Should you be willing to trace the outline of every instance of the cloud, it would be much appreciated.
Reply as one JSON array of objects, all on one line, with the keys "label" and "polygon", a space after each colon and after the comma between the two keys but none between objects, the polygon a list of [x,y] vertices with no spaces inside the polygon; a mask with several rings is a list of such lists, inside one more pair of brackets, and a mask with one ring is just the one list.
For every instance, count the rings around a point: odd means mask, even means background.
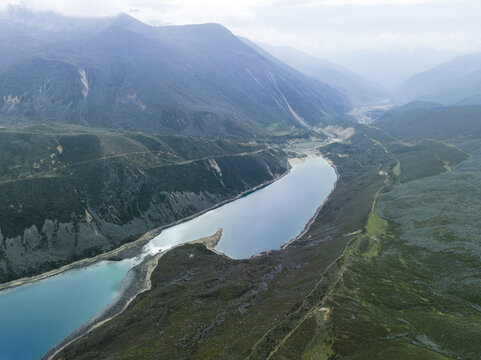
[{"label": "cloud", "polygon": [[252,0],[236,1],[206,0],[164,0],[160,1],[154,0],[64,0],[60,1],[52,0],[0,0],[0,8],[4,7],[9,4],[21,5],[29,9],[39,11],[52,10],[58,13],[71,16],[92,17],[114,15],[123,12],[128,13],[150,23],[168,23],[177,24],[211,22],[218,22],[238,25],[251,23],[256,20],[255,9],[272,6],[276,4],[279,0]]},{"label": "cloud", "polygon": [[418,5],[430,3],[457,3],[465,1],[463,0],[319,0],[315,1],[299,1],[293,6],[298,7],[309,7],[332,6],[383,6],[390,5],[401,6]]},{"label": "cloud", "polygon": [[235,33],[256,40],[274,44],[294,46],[319,55],[326,53],[340,52],[364,48],[403,47],[425,46],[434,48],[470,51],[481,48],[481,1],[476,0],[230,0],[47,0],[0,0],[0,7],[13,3],[22,4],[28,8],[36,10],[52,10],[66,15],[88,17],[114,15],[123,12],[128,13],[142,21],[154,25],[216,22],[225,25]]}]

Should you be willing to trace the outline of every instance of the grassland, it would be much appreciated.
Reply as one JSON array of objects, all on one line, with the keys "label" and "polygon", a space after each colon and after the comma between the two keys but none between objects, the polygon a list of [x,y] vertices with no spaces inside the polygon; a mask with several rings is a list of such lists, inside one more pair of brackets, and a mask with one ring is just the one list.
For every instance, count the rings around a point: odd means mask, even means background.
[{"label": "grassland", "polygon": [[331,358],[368,359],[479,359],[481,331],[480,245],[478,224],[475,218],[480,203],[476,184],[480,181],[481,153],[471,153],[471,158],[457,166],[450,172],[398,185],[381,197],[379,214],[389,223],[386,232],[380,234],[381,250],[376,250],[377,256],[370,256],[379,245],[371,243],[367,246],[361,237],[353,245],[363,256],[356,256],[345,260],[345,270],[338,284],[323,302],[325,307],[331,309],[332,316],[327,321],[329,339],[323,342],[324,346],[328,344],[335,355]]},{"label": "grassland", "polygon": [[124,313],[67,348],[59,355],[60,359],[99,359],[103,358],[154,359],[164,356],[194,359],[459,359],[477,359],[480,352],[480,255],[476,217],[478,213],[477,184],[481,175],[481,155],[478,142],[472,139],[461,143],[436,139],[397,139],[383,129],[358,127],[355,135],[343,143],[333,143],[320,149],[335,165],[340,176],[336,188],[305,235],[282,251],[247,260],[237,261],[225,258],[200,247],[181,247],[162,259],[152,276],[152,290],[139,296]]},{"label": "grassland", "polygon": [[[361,127],[347,143],[333,143],[320,150],[335,164],[340,175],[336,188],[306,234],[283,251],[247,260],[231,260],[198,247],[187,246],[179,248],[161,259],[152,276],[153,289],[139,296],[124,313],[65,349],[58,357],[62,359],[91,359],[108,357],[127,359],[155,359],[169,354],[173,358],[203,359],[208,358],[239,359],[248,357],[252,359],[298,359],[301,353],[306,358],[327,358],[337,352],[330,321],[335,307],[323,305],[325,301],[350,270],[349,266],[359,259],[370,261],[379,257],[383,249],[382,240],[389,234],[389,224],[378,215],[375,201],[380,195],[380,190],[386,191],[401,180],[393,171],[400,160],[375,135]],[[440,154],[433,151],[441,160],[463,152],[450,147],[442,148]],[[435,175],[445,171],[444,161],[430,168]],[[401,164],[404,172],[410,171]]]},{"label": "grassland", "polygon": [[[445,144],[437,140],[421,139],[413,140],[417,131],[414,126],[407,137],[396,140],[387,133],[378,129],[369,129],[368,133],[381,141],[385,148],[399,162],[386,174],[388,180],[374,205],[366,225],[366,231],[357,235],[347,248],[343,258],[337,263],[338,275],[327,294],[282,342],[282,346],[269,355],[274,359],[479,359],[481,331],[480,243],[477,217],[479,206],[478,184],[481,176],[481,156],[479,139],[460,137],[455,133],[443,133]],[[458,125],[463,133],[472,124],[471,119]]]}]

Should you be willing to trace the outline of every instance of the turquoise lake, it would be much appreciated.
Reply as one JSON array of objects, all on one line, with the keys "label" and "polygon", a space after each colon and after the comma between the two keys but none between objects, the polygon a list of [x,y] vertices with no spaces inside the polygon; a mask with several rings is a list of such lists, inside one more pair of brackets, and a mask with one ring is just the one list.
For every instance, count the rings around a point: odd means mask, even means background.
[{"label": "turquoise lake", "polygon": [[[250,194],[186,222],[176,225],[164,230],[144,247],[144,252],[153,253],[166,250],[179,244],[212,235],[219,229],[223,229],[222,237],[216,249],[234,258],[247,258],[259,252],[279,248],[301,232],[309,220],[333,189],[336,179],[336,171],[321,157],[310,159],[293,167],[290,173],[273,183]],[[138,260],[130,259],[119,262],[102,262],[84,269],[72,270],[48,279],[0,292],[0,360],[23,360],[38,359],[77,328],[94,316],[118,296],[119,285],[129,270]]]}]

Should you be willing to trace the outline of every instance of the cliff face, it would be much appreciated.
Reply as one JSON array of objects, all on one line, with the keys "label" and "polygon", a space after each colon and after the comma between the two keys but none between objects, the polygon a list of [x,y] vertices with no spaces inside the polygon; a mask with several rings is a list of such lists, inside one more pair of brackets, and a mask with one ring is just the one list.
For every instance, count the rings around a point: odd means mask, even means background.
[{"label": "cliff face", "polygon": [[260,184],[274,179],[288,170],[284,152],[269,149],[260,145],[196,138],[152,136],[122,133],[54,134],[46,132],[35,134],[35,144],[31,142],[27,131],[3,131],[1,146],[5,152],[0,160],[3,170],[0,186],[0,282],[37,274],[85,257],[90,257],[117,247],[156,227],[166,225],[204,210]]}]

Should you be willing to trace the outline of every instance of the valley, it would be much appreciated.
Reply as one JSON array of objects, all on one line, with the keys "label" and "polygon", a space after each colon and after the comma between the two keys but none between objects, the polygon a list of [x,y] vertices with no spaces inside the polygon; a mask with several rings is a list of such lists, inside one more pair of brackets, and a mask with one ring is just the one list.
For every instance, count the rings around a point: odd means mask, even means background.
[{"label": "valley", "polygon": [[0,360],[104,360],[211,359],[288,360],[389,359],[478,360],[481,353],[481,245],[479,231],[481,164],[480,47],[476,34],[466,35],[481,7],[476,2],[450,2],[371,2],[341,1],[221,5],[204,2],[131,2],[127,4],[66,2],[61,4],[14,4],[9,0],[0,5],[0,298]]},{"label": "valley", "polygon": [[[158,136],[66,127],[60,130],[38,129],[0,130],[2,153],[1,211],[0,222],[2,250],[0,254],[0,279],[4,282],[41,273],[80,259],[111,250],[153,229],[193,215],[240,194],[255,186],[275,179],[287,171],[286,155],[280,150],[261,143],[168,136]],[[181,177],[182,182],[173,180]]]},{"label": "valley", "polygon": [[[411,357],[436,358],[476,358],[479,327],[476,299],[478,287],[465,287],[460,283],[450,290],[427,290],[422,281],[449,268],[448,278],[463,274],[467,283],[474,281],[479,273],[472,256],[465,257],[465,252],[477,251],[478,243],[460,239],[451,243],[457,254],[460,244],[467,244],[459,254],[462,258],[448,256],[451,265],[436,260],[442,248],[444,252],[451,242],[440,248],[448,217],[437,225],[439,215],[420,207],[406,187],[414,186],[427,199],[420,203],[434,209],[427,201],[434,202],[446,210],[443,198],[434,197],[421,186],[439,181],[447,187],[456,169],[470,168],[476,155],[460,144],[456,147],[431,140],[417,139],[410,143],[393,137],[378,128],[360,126],[348,144],[335,142],[318,149],[336,164],[339,178],[336,188],[305,234],[281,251],[243,261],[229,261],[196,245],[177,248],[159,260],[158,270],[152,273],[152,290],[139,296],[124,313],[62,351],[57,358],[95,359],[100,353],[119,358],[157,358],[161,352],[168,352],[178,357],[200,358],[204,357],[274,359],[290,358],[292,353],[327,358],[333,354],[348,354],[354,358],[407,358]],[[182,264],[185,274],[192,272],[192,277],[185,279],[177,273],[164,273],[186,254],[194,254],[196,261]],[[453,341],[451,345],[437,337],[440,330],[463,334],[463,342]],[[246,288],[240,293],[235,292],[228,281],[213,280],[226,277],[230,280],[242,278]],[[427,216],[426,246],[411,231],[423,231],[422,216]],[[170,335],[176,338],[179,330],[184,332],[183,342],[166,342]],[[162,324],[160,336],[155,321],[145,313],[157,314]],[[119,326],[125,328],[125,336],[136,342],[122,342],[122,336],[116,332]],[[212,281],[216,283],[214,293],[205,294],[206,285]],[[471,321],[469,326],[453,319],[457,316],[463,316]],[[239,326],[249,336],[236,337]],[[450,280],[440,277],[438,283],[444,287]],[[402,210],[406,219],[391,215]],[[397,221],[405,221],[406,230],[401,230]],[[465,291],[464,300],[453,297],[454,293],[461,295]],[[430,241],[433,225],[437,236]],[[413,229],[411,224],[413,217],[418,225]],[[397,205],[408,201],[411,207]],[[190,316],[196,316],[193,322],[186,322]],[[453,304],[464,303],[463,310]],[[469,142],[472,150],[478,142]],[[230,296],[224,295],[226,291],[234,291]],[[258,294],[259,285],[265,290]],[[450,192],[459,193],[454,186]],[[469,261],[465,266],[458,261]],[[466,273],[467,266],[473,270]],[[407,265],[411,270],[406,274]]]},{"label": "valley", "polygon": [[[272,184],[192,219],[162,230],[157,230],[160,234],[137,245],[138,252],[124,254],[125,260],[112,262],[98,261],[102,258],[112,258],[108,254],[73,265],[75,269],[19,288],[14,288],[0,295],[0,306],[6,313],[0,316],[0,328],[9,328],[13,337],[4,334],[0,343],[0,348],[9,346],[11,350],[3,355],[8,359],[19,357],[26,359],[35,359],[90,319],[88,323],[76,331],[69,339],[74,338],[107,318],[112,316],[146,288],[137,286],[150,281],[150,275],[142,270],[150,267],[153,261],[173,247],[214,234],[220,227],[222,234],[214,251],[236,258],[247,258],[257,253],[279,248],[301,231],[305,224],[330,192],[336,178],[334,170],[321,158],[314,158],[295,166],[288,174]],[[36,299],[35,308],[29,305],[31,297]],[[261,216],[267,213],[273,213],[269,219]],[[21,321],[23,316],[28,316],[29,322]],[[117,258],[122,253],[116,249]],[[292,195],[282,197],[283,192]],[[251,238],[250,242],[242,241]]]}]

